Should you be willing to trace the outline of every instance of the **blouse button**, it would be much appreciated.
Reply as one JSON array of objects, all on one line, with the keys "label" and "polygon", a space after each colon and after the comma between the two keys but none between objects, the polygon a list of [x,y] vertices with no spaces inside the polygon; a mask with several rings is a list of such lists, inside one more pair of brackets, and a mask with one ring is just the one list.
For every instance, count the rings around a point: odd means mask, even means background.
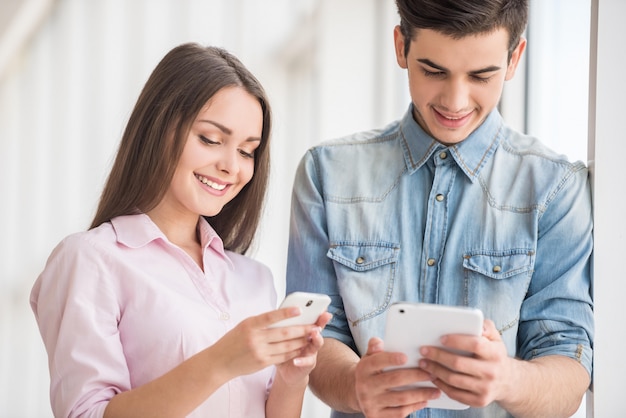
[{"label": "blouse button", "polygon": [[359,265],[364,263],[365,261],[364,257],[359,256],[356,260],[356,263],[359,264]]},{"label": "blouse button", "polygon": [[439,155],[439,157],[443,160],[445,160],[447,157],[447,153],[444,151],[442,151]]},{"label": "blouse button", "polygon": [[224,321],[226,321],[230,319],[230,315],[226,312],[221,312],[219,316],[220,319]]},{"label": "blouse button", "polygon": [[444,195],[442,194],[437,194],[435,198],[438,202],[442,202],[444,199]]},{"label": "blouse button", "polygon": [[436,260],[432,258],[429,258],[427,261],[428,266],[434,266],[436,264]]},{"label": "blouse button", "polygon": [[502,269],[501,266],[497,265],[493,267],[493,271],[494,273],[498,273],[501,272]]}]

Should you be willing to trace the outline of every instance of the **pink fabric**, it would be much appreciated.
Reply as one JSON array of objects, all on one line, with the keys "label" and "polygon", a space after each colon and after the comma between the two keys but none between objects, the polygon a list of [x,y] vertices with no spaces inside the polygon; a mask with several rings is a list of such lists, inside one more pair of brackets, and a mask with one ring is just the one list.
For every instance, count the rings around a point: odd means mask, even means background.
[{"label": "pink fabric", "polygon": [[[276,308],[276,293],[271,273],[267,267],[247,257],[223,250],[223,243],[206,221],[201,220],[200,230],[205,272],[182,250],[169,242],[146,214],[119,217],[90,231],[74,234],[64,239],[54,250],[32,290],[31,303],[48,353],[51,381],[51,402],[55,416],[78,416],[101,417],[108,401],[117,393],[142,385],[160,376],[193,355],[212,344],[243,319]],[[235,379],[223,386],[190,416],[241,417],[264,417],[265,402],[274,368],[268,368],[257,373]]]}]

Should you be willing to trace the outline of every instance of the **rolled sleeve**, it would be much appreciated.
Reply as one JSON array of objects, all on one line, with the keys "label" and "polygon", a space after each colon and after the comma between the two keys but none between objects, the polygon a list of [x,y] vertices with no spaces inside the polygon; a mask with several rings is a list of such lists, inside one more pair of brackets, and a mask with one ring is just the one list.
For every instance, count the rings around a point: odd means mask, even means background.
[{"label": "rolled sleeve", "polygon": [[528,359],[550,355],[563,355],[574,359],[581,363],[591,375],[592,367],[594,326],[593,317],[593,304],[591,292],[592,275],[592,251],[593,247],[591,195],[586,169],[580,165],[575,165],[571,173],[559,184],[539,221],[539,237],[535,270],[527,297],[522,306],[518,339],[518,354],[521,358]]},{"label": "rolled sleeve", "polygon": [[107,285],[106,281],[101,280],[102,258],[93,255],[88,242],[70,236],[53,251],[44,270],[36,282],[31,294],[31,304],[48,353],[51,382],[50,392],[52,408],[55,416],[72,417],[101,417],[110,399],[118,393],[130,389],[130,379],[117,326],[120,315],[118,302],[114,292]]}]

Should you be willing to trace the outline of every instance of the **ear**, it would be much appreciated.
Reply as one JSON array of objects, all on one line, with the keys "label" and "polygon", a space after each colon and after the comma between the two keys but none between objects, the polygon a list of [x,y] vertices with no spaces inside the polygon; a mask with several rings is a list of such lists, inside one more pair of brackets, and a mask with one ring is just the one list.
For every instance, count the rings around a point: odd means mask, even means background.
[{"label": "ear", "polygon": [[394,41],[396,57],[398,65],[405,70],[407,67],[407,61],[406,57],[404,53],[405,44],[405,40],[400,27],[399,25],[394,27]]},{"label": "ear", "polygon": [[515,49],[514,49],[508,64],[506,73],[505,78],[507,81],[513,78],[514,74],[526,47],[527,42],[525,38],[521,37],[519,43]]}]

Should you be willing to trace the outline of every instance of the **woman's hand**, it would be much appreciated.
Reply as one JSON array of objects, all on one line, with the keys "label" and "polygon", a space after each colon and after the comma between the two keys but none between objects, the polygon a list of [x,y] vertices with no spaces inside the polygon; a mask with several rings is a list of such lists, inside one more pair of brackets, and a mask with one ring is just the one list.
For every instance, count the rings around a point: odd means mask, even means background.
[{"label": "woman's hand", "polygon": [[[314,369],[316,364],[317,354],[319,350],[323,345],[324,340],[320,332],[330,320],[332,316],[330,313],[326,312],[319,316],[316,323],[312,329],[308,326],[309,330],[305,337],[307,344],[302,347],[294,358],[277,365],[277,377],[281,378],[287,385],[308,384],[308,374]],[[285,327],[288,328],[297,328],[295,327]]]},{"label": "woman's hand", "polygon": [[268,328],[271,324],[300,314],[299,308],[283,308],[245,319],[208,349],[223,367],[226,381],[241,375],[250,374],[269,366],[287,363],[297,358],[296,363],[286,368],[293,371],[285,371],[285,376],[294,379],[308,374],[315,364],[317,350],[322,346],[323,340],[318,331],[330,320],[330,314],[326,313],[320,316],[317,323],[313,325],[304,325],[274,328]]}]

